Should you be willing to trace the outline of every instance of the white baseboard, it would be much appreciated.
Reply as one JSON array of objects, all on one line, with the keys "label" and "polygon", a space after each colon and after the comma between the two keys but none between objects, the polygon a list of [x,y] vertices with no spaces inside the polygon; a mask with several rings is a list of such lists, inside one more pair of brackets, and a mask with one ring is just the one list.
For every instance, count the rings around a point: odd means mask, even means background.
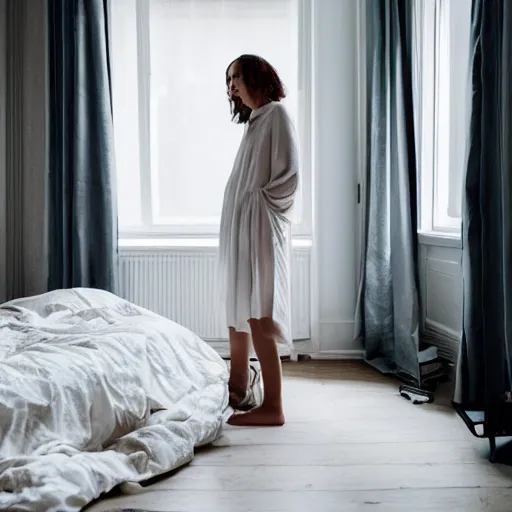
[{"label": "white baseboard", "polygon": [[[330,350],[318,352],[314,349],[311,341],[306,340],[298,342],[295,342],[291,354],[288,347],[280,346],[280,356],[285,357],[290,356],[292,361],[297,361],[300,356],[306,356],[314,360],[359,360],[365,357],[365,351],[361,349],[350,349]],[[229,357],[229,343],[225,341],[208,341],[207,343],[223,358]]]},{"label": "white baseboard", "polygon": [[[230,348],[229,341],[225,340],[205,340],[207,344],[213,348],[222,358],[229,358],[230,352]],[[289,357],[293,360],[297,360],[297,355],[305,353],[302,349],[302,344],[300,348],[295,346],[295,343],[292,351],[289,346],[283,345],[278,345],[280,357]],[[251,357],[256,357],[255,353],[251,353]]]},{"label": "white baseboard", "polygon": [[365,350],[359,350],[355,349],[353,350],[338,350],[324,351],[310,354],[311,359],[316,360],[360,360],[364,358],[365,354]]}]

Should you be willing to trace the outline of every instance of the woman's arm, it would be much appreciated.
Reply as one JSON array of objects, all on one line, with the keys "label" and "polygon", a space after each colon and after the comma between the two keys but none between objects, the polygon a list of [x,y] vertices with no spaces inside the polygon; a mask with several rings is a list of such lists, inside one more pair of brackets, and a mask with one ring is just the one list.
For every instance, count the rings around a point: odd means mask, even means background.
[{"label": "woman's arm", "polygon": [[262,190],[269,208],[275,213],[279,215],[286,215],[292,208],[298,186],[299,156],[296,133],[292,122],[283,106],[277,105],[273,114],[273,118],[271,129],[270,180],[267,185]]}]

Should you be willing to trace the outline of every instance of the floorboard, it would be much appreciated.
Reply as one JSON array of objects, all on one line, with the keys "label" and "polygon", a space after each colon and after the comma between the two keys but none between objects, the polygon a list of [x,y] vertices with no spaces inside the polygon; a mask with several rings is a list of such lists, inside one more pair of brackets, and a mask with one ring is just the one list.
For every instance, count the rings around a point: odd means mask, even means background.
[{"label": "floorboard", "polygon": [[141,509],[158,512],[297,512],[312,509],[322,512],[383,511],[419,511],[510,512],[512,500],[512,467],[487,462],[487,443],[472,436],[450,406],[451,392],[449,383],[440,389],[433,404],[414,405],[398,395],[398,383],[359,362],[343,361],[306,361],[297,363],[284,363],[284,393],[287,423],[283,428],[249,429],[227,427],[213,446],[199,450],[191,464],[172,475],[153,484],[141,494],[130,496],[111,495],[88,508],[90,512],[126,509]]}]

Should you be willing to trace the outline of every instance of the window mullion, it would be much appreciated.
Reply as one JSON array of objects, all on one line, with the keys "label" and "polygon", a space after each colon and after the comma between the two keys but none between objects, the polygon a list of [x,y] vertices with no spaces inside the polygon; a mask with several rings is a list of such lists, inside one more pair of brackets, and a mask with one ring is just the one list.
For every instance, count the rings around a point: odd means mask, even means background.
[{"label": "window mullion", "polygon": [[313,184],[312,171],[313,167],[312,158],[312,139],[313,135],[312,126],[312,38],[313,34],[312,19],[312,0],[297,0],[298,44],[298,126],[297,126],[300,143],[301,181],[301,213],[299,223],[293,226],[292,233],[296,235],[309,235],[312,230],[312,194],[305,191],[313,191]]},{"label": "window mullion", "polygon": [[150,75],[150,6],[148,0],[137,0],[136,4],[137,14],[137,44],[139,123],[140,161],[140,174],[141,208],[142,222],[144,226],[149,227],[153,225],[152,191],[151,180],[151,146],[150,139],[151,135],[150,102],[150,94],[151,90]]},{"label": "window mullion", "polygon": [[437,49],[436,36],[436,12],[437,0],[424,0],[422,4],[421,17],[420,43],[421,47],[420,56],[420,72],[419,81],[420,97],[421,143],[419,147],[420,151],[421,207],[421,229],[430,232],[433,228],[433,220],[435,159],[434,155],[435,149],[435,138],[436,96],[435,92],[436,84],[436,53]]},{"label": "window mullion", "polygon": [[440,157],[439,156],[440,119],[440,83],[443,63],[441,61],[441,41],[443,29],[443,18],[442,20],[443,7],[440,0],[436,0],[435,47],[435,61],[434,74],[435,78],[434,97],[434,168],[433,191],[432,226],[435,231],[438,226],[437,218],[439,178],[438,179]]}]

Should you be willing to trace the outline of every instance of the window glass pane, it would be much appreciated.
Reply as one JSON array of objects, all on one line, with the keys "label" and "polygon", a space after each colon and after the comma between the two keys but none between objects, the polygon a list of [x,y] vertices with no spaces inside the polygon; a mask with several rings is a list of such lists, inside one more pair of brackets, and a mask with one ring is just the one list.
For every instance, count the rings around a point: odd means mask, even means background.
[{"label": "window glass pane", "polygon": [[452,152],[450,156],[450,164],[451,168],[449,184],[449,193],[447,209],[448,217],[460,219],[462,212],[463,177],[465,173],[466,157],[466,145],[469,134],[470,120],[469,115],[471,96],[470,92],[471,88],[471,66],[470,57],[471,53],[470,42],[472,0],[451,0],[448,4],[450,13],[449,20],[451,35],[451,45],[450,52],[451,62],[450,71],[451,83],[450,92],[452,117],[451,134]]},{"label": "window glass pane", "polygon": [[449,10],[443,2],[436,28],[439,33],[437,39],[436,64],[436,88],[437,94],[435,108],[436,125],[435,130],[435,168],[434,185],[435,189],[434,200],[434,228],[446,227],[450,220],[447,216],[448,195],[449,191],[450,155],[451,138],[450,127],[451,115],[450,90],[451,86],[450,67],[450,35]]},{"label": "window glass pane", "polygon": [[470,49],[471,0],[442,0],[439,4],[441,8],[438,27],[439,32],[437,58],[437,71],[438,81],[437,86],[436,117],[437,121],[436,140],[434,212],[433,227],[439,230],[460,230],[461,207],[463,191],[463,177],[465,173],[466,157],[466,142],[468,134],[469,122],[467,101],[468,97]]},{"label": "window glass pane", "polygon": [[151,0],[150,7],[151,87],[151,160],[153,211],[154,222],[162,224],[198,224],[217,223],[220,217],[224,190],[242,135],[243,127],[232,123],[226,94],[225,71],[229,63],[240,54],[253,53],[262,56],[275,66],[284,81],[288,95],[285,103],[297,126],[298,54],[298,25],[297,0]]},{"label": "window glass pane", "polygon": [[138,74],[137,55],[136,0],[116,0],[111,3],[112,22],[111,27],[112,65],[112,76],[115,151],[118,198],[118,212],[120,228],[141,225],[140,167],[139,144]]}]

